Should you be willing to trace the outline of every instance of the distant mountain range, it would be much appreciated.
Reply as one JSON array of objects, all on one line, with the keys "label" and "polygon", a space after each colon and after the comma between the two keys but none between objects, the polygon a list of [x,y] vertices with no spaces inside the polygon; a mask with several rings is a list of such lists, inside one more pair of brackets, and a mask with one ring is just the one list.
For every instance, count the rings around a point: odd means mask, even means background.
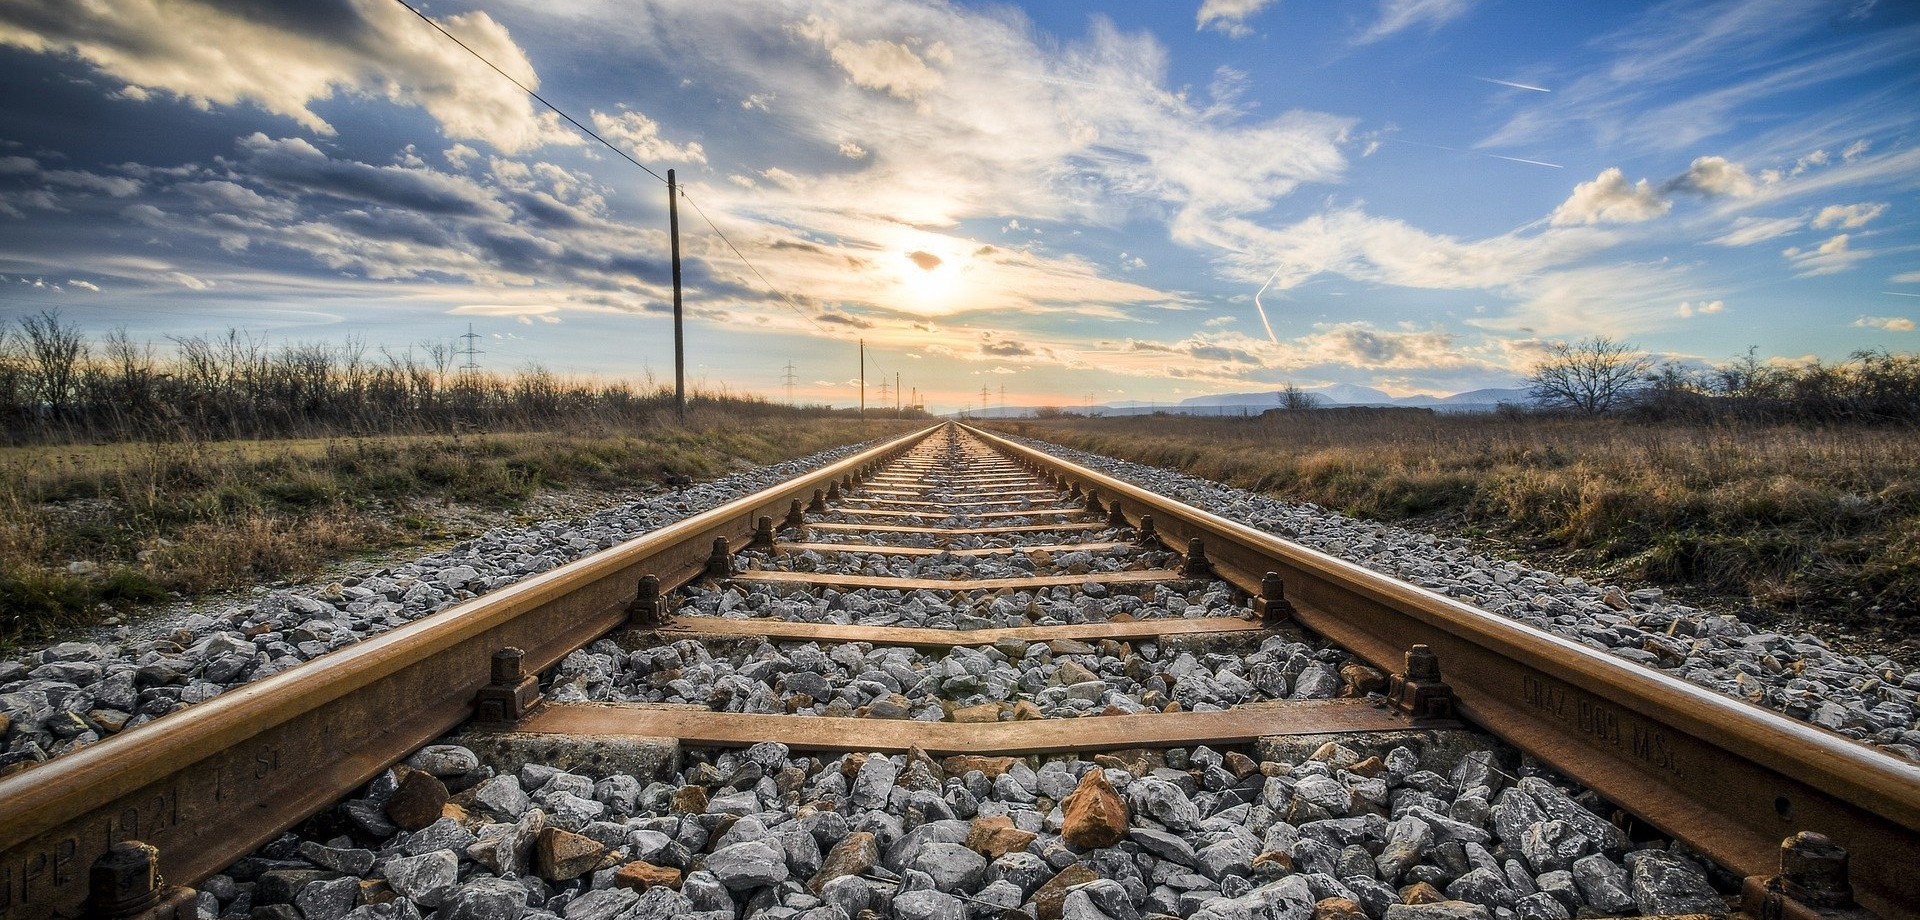
[{"label": "distant mountain range", "polygon": [[[1492,412],[1503,403],[1525,404],[1531,401],[1525,388],[1484,388],[1446,396],[1419,394],[1397,398],[1375,388],[1352,384],[1333,384],[1300,390],[1319,407],[1399,407],[1426,408],[1445,413]],[[1094,405],[1093,410],[1100,415],[1141,415],[1159,412],[1193,415],[1255,415],[1281,405],[1278,389],[1254,392],[1221,394],[1192,397],[1173,403],[1122,401]],[[982,417],[1021,417],[1033,415],[1037,407],[992,407],[969,414]],[[1075,412],[1086,412],[1086,405],[1063,406],[1057,408]]]}]

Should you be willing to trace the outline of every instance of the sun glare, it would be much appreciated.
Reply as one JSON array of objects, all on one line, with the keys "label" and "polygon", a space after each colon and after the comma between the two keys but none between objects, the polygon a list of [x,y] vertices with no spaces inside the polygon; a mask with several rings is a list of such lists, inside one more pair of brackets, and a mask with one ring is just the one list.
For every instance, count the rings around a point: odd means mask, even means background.
[{"label": "sun glare", "polygon": [[900,307],[913,312],[943,312],[956,305],[961,287],[960,267],[950,258],[945,258],[925,250],[916,250],[902,255],[899,273],[900,289],[903,300]]}]

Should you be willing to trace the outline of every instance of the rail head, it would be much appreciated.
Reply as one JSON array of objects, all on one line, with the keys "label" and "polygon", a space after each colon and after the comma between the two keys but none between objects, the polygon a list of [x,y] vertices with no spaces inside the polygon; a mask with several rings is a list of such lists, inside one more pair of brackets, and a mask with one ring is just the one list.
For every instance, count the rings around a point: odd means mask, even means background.
[{"label": "rail head", "polygon": [[669,590],[703,573],[717,537],[735,549],[748,543],[758,518],[783,514],[791,503],[905,451],[939,429],[935,425],[894,439],[813,471],[265,678],[0,781],[0,920],[25,920],[74,914],[86,898],[88,867],[114,843],[133,838],[160,847],[162,872],[175,883],[195,884],[470,717],[476,692],[488,683],[492,653],[508,645],[523,649],[528,670],[542,670],[622,622],[641,574],[655,574]]},{"label": "rail head", "polygon": [[1920,904],[1920,876],[1909,869],[1920,848],[1920,767],[1805,723],[1630,662],[1163,496],[970,425],[967,429],[1006,453],[1120,504],[1131,522],[1152,513],[1156,530],[1170,546],[1201,537],[1216,574],[1257,595],[1265,572],[1278,572],[1300,622],[1384,669],[1399,671],[1404,653],[1416,642],[1435,649],[1465,715],[1739,873],[1765,876],[1777,871],[1781,840],[1803,829],[1827,834],[1854,854],[1853,874],[1862,902],[1888,916],[1907,915],[1902,905]]}]

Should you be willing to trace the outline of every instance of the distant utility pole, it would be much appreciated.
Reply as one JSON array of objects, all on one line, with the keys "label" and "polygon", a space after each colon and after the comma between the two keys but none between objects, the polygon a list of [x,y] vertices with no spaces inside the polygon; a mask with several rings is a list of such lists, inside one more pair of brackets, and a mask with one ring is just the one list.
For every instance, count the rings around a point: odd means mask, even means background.
[{"label": "distant utility pole", "polygon": [[894,392],[896,403],[896,415],[899,415],[901,411],[901,399],[902,393],[900,385],[900,374],[896,371]]},{"label": "distant utility pole", "polygon": [[989,403],[990,389],[986,386],[982,386],[980,393],[980,398],[981,416],[986,417]]},{"label": "distant utility pole", "polygon": [[790,405],[794,404],[795,382],[795,365],[789,360],[785,366],[784,382],[788,401]]},{"label": "distant utility pole", "polygon": [[472,324],[469,322],[467,332],[459,337],[465,344],[456,352],[466,358],[460,368],[465,374],[470,375],[477,374],[479,367],[475,357],[485,353],[475,347],[475,342],[482,337],[474,332]]},{"label": "distant utility pole", "polygon": [[1001,414],[1002,418],[1006,416],[1006,388],[1003,383],[999,389],[999,398]]},{"label": "distant utility pole", "polygon": [[865,409],[865,388],[866,382],[865,377],[864,338],[859,340],[860,363],[859,368],[859,409],[860,417],[864,419]]},{"label": "distant utility pole", "polygon": [[671,248],[671,269],[673,290],[674,351],[675,355],[675,406],[677,416],[684,421],[686,407],[685,392],[685,361],[684,348],[681,258],[677,214],[677,203],[678,191],[673,168],[667,170]]},{"label": "distant utility pole", "polygon": [[883,373],[880,383],[879,401],[882,408],[889,397],[889,382]]},{"label": "distant utility pole", "polygon": [[1089,418],[1093,415],[1095,395],[1094,393],[1090,392],[1087,396],[1088,403],[1087,404]]}]

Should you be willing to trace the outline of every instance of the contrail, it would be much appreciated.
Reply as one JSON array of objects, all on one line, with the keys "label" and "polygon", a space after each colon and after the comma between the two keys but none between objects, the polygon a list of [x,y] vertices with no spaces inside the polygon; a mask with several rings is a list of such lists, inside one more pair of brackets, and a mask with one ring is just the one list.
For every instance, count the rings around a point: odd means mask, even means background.
[{"label": "contrail", "polygon": [[1920,297],[1920,294],[1905,292],[1882,291],[1881,293],[1895,296]]},{"label": "contrail", "polygon": [[1564,168],[1560,165],[1534,160],[1486,153],[1424,142],[1389,137],[1382,139],[1389,142],[1423,147],[1451,152],[1466,153],[1527,164],[1559,169]]},{"label": "contrail", "polygon": [[1473,76],[1474,79],[1518,89],[1544,93],[1552,93],[1550,89],[1538,86],[1479,76]]},{"label": "contrail", "polygon": [[1279,269],[1276,269],[1269,278],[1255,294],[1254,301],[1265,330],[1269,336],[1270,340],[1277,344],[1277,338],[1271,326],[1266,312],[1260,298],[1265,291],[1277,277]]},{"label": "contrail", "polygon": [[1564,168],[1560,165],[1535,160],[1492,154],[1483,154],[1484,156],[1526,164],[1559,169]]}]

